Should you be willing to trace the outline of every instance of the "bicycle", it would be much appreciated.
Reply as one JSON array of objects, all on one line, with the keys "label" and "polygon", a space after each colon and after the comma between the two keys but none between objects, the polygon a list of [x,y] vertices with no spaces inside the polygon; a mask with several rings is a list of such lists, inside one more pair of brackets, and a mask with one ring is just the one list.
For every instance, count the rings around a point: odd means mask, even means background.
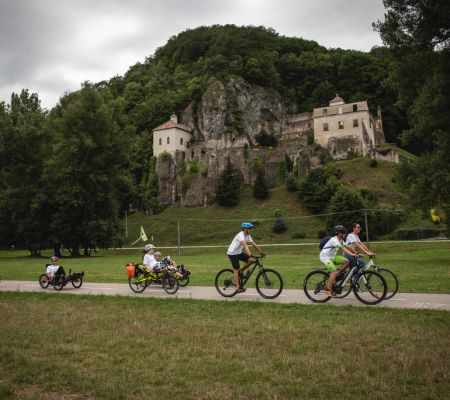
[{"label": "bicycle", "polygon": [[189,276],[191,274],[190,270],[186,269],[184,265],[185,264],[182,264],[178,266],[178,271],[179,275],[175,274],[178,281],[180,287],[186,287],[188,284],[190,279]]},{"label": "bicycle", "polygon": [[386,298],[387,286],[385,279],[378,273],[373,271],[359,270],[357,264],[352,267],[347,267],[337,276],[332,288],[333,296],[329,296],[325,292],[330,274],[324,268],[311,271],[305,278],[303,284],[303,289],[307,297],[312,301],[316,303],[324,303],[328,301],[333,297],[340,298],[346,297],[352,290],[356,298],[363,303],[369,305],[374,305],[379,303]]},{"label": "bicycle", "polygon": [[375,256],[369,256],[369,260],[363,269],[367,271],[372,270],[382,275],[385,280],[387,284],[387,292],[385,300],[392,298],[398,291],[399,286],[399,282],[397,276],[390,270],[386,268],[380,267],[375,264]]},{"label": "bicycle", "polygon": [[[263,297],[267,299],[273,299],[279,296],[283,289],[283,281],[281,275],[274,270],[264,268],[261,260],[264,256],[252,256],[254,259],[253,263],[249,266],[247,271],[243,274],[239,274],[239,284],[243,287],[248,281],[256,269],[259,271],[256,277],[255,284],[257,292]],[[220,295],[227,297],[232,297],[236,295],[236,288],[234,280],[234,271],[231,269],[224,269],[219,271],[215,278],[215,286]]]},{"label": "bicycle", "polygon": [[84,276],[84,272],[71,273],[70,269],[68,275],[56,275],[50,278],[48,276],[46,273],[40,275],[39,279],[39,283],[41,288],[45,289],[51,284],[55,290],[59,291],[71,281],[73,288],[80,288],[82,285]]},{"label": "bicycle", "polygon": [[125,266],[128,274],[128,282],[132,291],[136,293],[142,293],[146,288],[152,284],[156,284],[161,285],[165,292],[169,294],[175,294],[179,288],[178,280],[174,277],[173,273],[167,268],[162,269],[157,272],[149,272],[143,265],[136,263],[130,263]]}]

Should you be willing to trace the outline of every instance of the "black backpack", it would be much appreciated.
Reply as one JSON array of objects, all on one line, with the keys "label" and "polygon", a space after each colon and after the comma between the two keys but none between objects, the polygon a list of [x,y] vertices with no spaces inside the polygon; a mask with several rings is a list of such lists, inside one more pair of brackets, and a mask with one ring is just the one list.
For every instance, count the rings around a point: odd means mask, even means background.
[{"label": "black backpack", "polygon": [[319,246],[319,249],[322,250],[323,250],[323,249],[328,241],[333,237],[331,236],[325,236],[325,237],[321,239]]}]

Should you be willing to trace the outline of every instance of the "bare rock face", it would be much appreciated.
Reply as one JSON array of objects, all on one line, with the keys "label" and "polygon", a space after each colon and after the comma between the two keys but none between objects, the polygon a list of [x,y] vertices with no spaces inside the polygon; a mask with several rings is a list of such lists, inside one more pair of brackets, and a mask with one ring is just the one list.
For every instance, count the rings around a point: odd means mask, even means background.
[{"label": "bare rock face", "polygon": [[333,159],[338,160],[342,160],[347,158],[350,150],[356,155],[360,155],[362,153],[361,144],[358,138],[350,135],[349,136],[339,137],[331,137],[328,142],[328,153]]},{"label": "bare rock face", "polygon": [[251,85],[240,79],[235,79],[228,82],[226,86],[216,78],[211,78],[208,85],[199,103],[192,103],[181,113],[180,120],[192,129],[195,142],[203,141],[213,143],[215,148],[224,148],[238,143],[242,145],[246,142],[255,143],[255,136],[263,130],[272,134],[280,134],[286,127],[286,112],[281,96],[278,92],[255,85]]}]

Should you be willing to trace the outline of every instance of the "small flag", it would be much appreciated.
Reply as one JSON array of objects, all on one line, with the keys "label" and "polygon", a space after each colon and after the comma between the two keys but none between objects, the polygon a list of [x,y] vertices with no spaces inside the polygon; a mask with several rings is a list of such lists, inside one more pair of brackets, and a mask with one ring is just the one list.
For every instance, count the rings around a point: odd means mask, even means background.
[{"label": "small flag", "polygon": [[148,240],[144,230],[142,226],[140,228],[140,236],[136,241],[131,244],[132,245],[136,244],[139,240],[143,240],[141,241],[146,242]]}]

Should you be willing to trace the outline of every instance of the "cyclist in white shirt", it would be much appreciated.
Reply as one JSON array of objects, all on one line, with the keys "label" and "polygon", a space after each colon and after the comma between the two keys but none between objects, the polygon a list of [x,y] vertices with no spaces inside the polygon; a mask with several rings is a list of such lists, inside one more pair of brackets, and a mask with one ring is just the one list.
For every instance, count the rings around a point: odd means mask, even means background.
[{"label": "cyclist in white shirt", "polygon": [[356,256],[355,252],[344,245],[343,239],[347,233],[347,229],[341,225],[337,225],[334,229],[335,236],[330,239],[324,246],[320,253],[320,261],[326,265],[328,273],[330,271],[330,276],[327,282],[327,288],[325,292],[328,296],[332,296],[332,291],[333,285],[339,272],[343,271],[349,264],[349,260],[342,256],[336,254],[340,250],[351,256]]},{"label": "cyclist in white shirt", "polygon": [[144,248],[144,252],[143,263],[148,272],[151,272],[154,266],[158,264],[154,256],[154,251],[155,247],[151,244],[147,244]]},{"label": "cyclist in white shirt", "polygon": [[[241,226],[241,230],[233,239],[227,251],[227,254],[233,267],[235,284],[238,293],[244,292],[245,288],[239,285],[239,273],[241,273],[252,264],[254,260],[251,253],[248,244],[250,243],[262,256],[264,254],[257,244],[253,240],[250,235],[250,232],[254,226],[252,223],[244,222]],[[245,265],[241,269],[239,261],[245,262]]]},{"label": "cyclist in white shirt", "polygon": [[65,271],[63,267],[57,264],[58,258],[57,256],[53,256],[50,258],[51,264],[48,264],[46,269],[46,273],[49,278],[51,278],[56,275],[65,275]]},{"label": "cyclist in white shirt", "polygon": [[[361,241],[358,235],[361,231],[361,227],[359,223],[353,223],[351,227],[352,232],[348,234],[346,238],[346,243],[345,241],[347,247],[351,247],[356,253],[358,248],[368,255],[371,256],[375,255],[375,253],[369,250]],[[359,268],[363,268],[365,265],[365,261],[361,258],[356,258],[347,254],[343,255],[351,262],[356,262]]]}]

